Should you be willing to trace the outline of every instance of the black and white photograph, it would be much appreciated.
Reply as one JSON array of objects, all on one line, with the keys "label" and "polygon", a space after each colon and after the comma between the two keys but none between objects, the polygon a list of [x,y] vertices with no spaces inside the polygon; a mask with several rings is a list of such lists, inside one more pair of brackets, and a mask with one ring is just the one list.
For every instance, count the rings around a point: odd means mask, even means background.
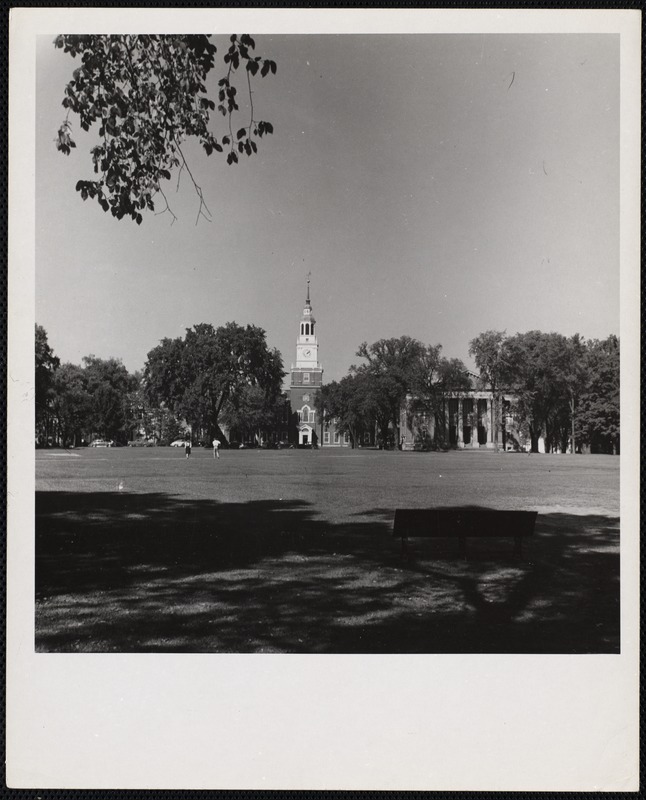
[{"label": "black and white photograph", "polygon": [[[323,671],[319,690],[361,698],[355,724],[382,726],[390,708],[413,703],[451,715],[447,698],[455,695],[489,732],[497,691],[512,709],[517,690],[534,710],[533,687],[552,679],[573,706],[595,718],[625,703],[627,687],[595,671],[590,687],[610,683],[607,698],[589,694],[585,681],[599,665],[625,675],[626,655],[636,651],[636,626],[627,624],[636,586],[637,522],[637,461],[627,463],[639,431],[635,368],[639,326],[630,321],[639,287],[633,233],[639,193],[626,181],[625,156],[638,157],[638,133],[624,125],[626,90],[626,31],[639,41],[639,15],[615,11],[576,27],[553,11],[533,28],[521,11],[497,27],[492,12],[472,12],[479,25],[447,27],[440,11],[407,28],[368,14],[336,27],[333,11],[311,24],[303,9],[304,26],[280,25],[269,11],[212,15],[198,24],[139,11],[130,30],[114,14],[94,25],[56,12],[32,33],[33,108],[31,240],[10,307],[32,384],[14,388],[32,408],[16,439],[26,470],[10,478],[9,561],[26,570],[20,643],[34,664],[82,672],[84,663],[116,677],[114,665],[151,665],[186,684],[198,662],[213,692],[276,704],[287,691],[292,716],[303,701],[312,714],[311,670]],[[469,778],[459,756],[453,785],[446,769],[418,764],[397,783],[382,764],[386,731],[343,755],[340,784],[324,749],[318,769],[280,776],[266,730],[237,780],[226,767],[181,788],[512,789],[494,769],[477,767]],[[591,768],[552,786],[538,764],[519,786],[571,790],[636,788],[631,735],[615,733],[582,758]],[[28,549],[11,551],[11,486],[26,509]],[[175,788],[160,765],[152,782],[143,784],[138,764],[124,788]],[[419,718],[396,729],[417,732],[413,753],[443,734],[441,725],[421,735]],[[547,764],[585,722],[583,717],[546,746]],[[70,789],[88,777],[60,766]],[[15,786],[41,785],[16,767]],[[116,786],[113,766],[93,786]],[[335,698],[336,723],[349,706]],[[87,762],[99,763],[98,740]]]}]

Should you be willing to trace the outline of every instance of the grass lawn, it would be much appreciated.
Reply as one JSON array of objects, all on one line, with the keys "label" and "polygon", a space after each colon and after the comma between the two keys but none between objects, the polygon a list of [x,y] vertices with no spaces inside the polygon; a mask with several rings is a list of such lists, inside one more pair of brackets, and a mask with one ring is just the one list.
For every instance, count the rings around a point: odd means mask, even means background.
[{"label": "grass lawn", "polygon": [[[619,458],[599,456],[551,456],[484,452],[412,453],[354,450],[223,451],[215,461],[210,450],[194,449],[190,460],[175,448],[36,451],[36,647],[38,651],[388,653],[615,653],[619,651]],[[468,560],[459,559],[455,540],[411,540],[411,557],[404,561],[391,531],[395,507],[468,506],[538,510],[536,534],[517,559],[510,539],[468,540]]]}]

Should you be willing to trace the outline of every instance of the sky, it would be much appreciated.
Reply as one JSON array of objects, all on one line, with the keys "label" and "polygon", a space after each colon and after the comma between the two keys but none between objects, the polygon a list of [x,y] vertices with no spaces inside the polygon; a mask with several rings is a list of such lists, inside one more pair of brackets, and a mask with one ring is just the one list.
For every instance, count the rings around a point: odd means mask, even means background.
[{"label": "sky", "polygon": [[468,354],[469,341],[487,329],[506,330],[508,334],[535,329],[600,338],[619,333],[619,40],[617,35],[566,34],[256,35],[257,53],[277,61],[277,73],[254,84],[255,117],[272,122],[275,134],[259,142],[259,154],[233,166],[190,145],[189,161],[213,217],[196,223],[199,200],[185,179],[176,193],[173,179],[165,190],[178,221],[165,214],[145,216],[142,225],[113,219],[92,201],[83,202],[74,188],[78,179],[93,177],[89,152],[93,139],[72,120],[77,147],[68,158],[57,151],[53,142],[63,118],[63,89],[77,63],[42,36],[37,46],[36,193],[36,316],[60,360],[80,363],[84,355],[120,358],[130,371],[142,369],[148,353],[162,338],[184,336],[186,328],[201,322],[255,324],[266,330],[269,346],[279,348],[287,370],[294,360],[308,272],[325,382],[341,378],[354,362],[360,342],[407,335],[443,347],[443,354],[474,366]]}]

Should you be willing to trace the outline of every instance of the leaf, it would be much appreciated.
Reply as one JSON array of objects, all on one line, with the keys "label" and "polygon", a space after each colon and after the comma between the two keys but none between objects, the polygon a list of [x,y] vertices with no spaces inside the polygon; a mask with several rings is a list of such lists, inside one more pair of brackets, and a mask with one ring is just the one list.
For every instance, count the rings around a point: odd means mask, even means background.
[{"label": "leaf", "polygon": [[264,61],[263,64],[261,71],[261,76],[264,77],[269,73],[270,69],[269,61]]},{"label": "leaf", "polygon": [[246,128],[242,128],[240,129],[239,129],[236,136],[237,136],[237,139],[240,139],[244,137],[246,133]]}]

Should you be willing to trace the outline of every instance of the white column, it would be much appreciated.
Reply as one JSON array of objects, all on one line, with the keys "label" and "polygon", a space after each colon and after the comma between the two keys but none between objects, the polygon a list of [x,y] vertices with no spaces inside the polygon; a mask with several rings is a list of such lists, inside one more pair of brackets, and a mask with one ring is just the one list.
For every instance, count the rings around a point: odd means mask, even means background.
[{"label": "white column", "polygon": [[492,417],[493,409],[493,403],[490,397],[487,401],[487,409],[484,416],[484,421],[486,424],[486,448],[493,448],[494,445],[493,440]]},{"label": "white column", "polygon": [[461,397],[458,400],[458,406],[456,427],[457,433],[457,445],[459,449],[464,449],[463,422],[463,401]]}]

